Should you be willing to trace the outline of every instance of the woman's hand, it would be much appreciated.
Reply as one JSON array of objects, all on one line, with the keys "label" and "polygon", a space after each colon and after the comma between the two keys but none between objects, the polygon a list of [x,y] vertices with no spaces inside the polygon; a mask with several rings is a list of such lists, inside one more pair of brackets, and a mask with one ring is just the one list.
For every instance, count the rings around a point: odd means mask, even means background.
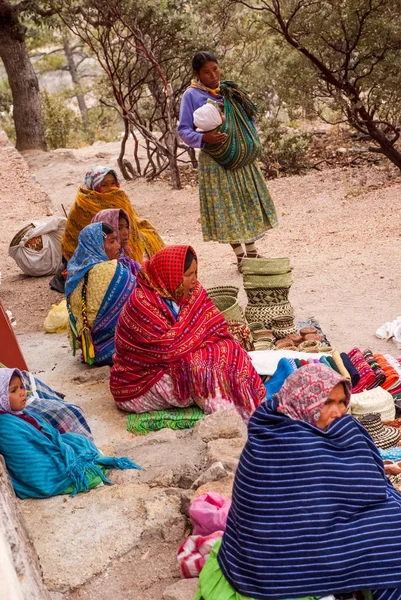
[{"label": "woman's hand", "polygon": [[218,132],[220,131],[211,131],[213,132],[208,132],[204,134],[203,134],[202,138],[203,142],[204,142],[211,145],[217,145],[221,144],[225,142],[228,134],[223,133]]}]

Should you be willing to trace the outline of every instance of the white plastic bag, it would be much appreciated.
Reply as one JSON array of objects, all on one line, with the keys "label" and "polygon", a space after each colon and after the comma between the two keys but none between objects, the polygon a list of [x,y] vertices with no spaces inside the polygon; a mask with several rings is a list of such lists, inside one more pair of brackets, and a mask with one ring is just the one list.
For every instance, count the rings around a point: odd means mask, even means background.
[{"label": "white plastic bag", "polygon": [[[67,220],[65,217],[51,217],[45,220],[31,223],[35,226],[29,230],[16,245],[9,247],[9,254],[25,274],[32,276],[43,276],[55,274],[62,263],[61,245],[61,241],[65,228]],[[38,236],[42,237],[43,248],[39,250],[28,248],[24,245],[31,239]]]}]

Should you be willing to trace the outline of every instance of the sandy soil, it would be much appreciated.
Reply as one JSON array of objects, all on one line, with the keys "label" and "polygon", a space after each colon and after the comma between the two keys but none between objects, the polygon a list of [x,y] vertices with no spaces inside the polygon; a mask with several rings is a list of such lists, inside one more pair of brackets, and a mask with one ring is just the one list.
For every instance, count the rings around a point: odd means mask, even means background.
[{"label": "sandy soil", "polygon": [[[280,219],[279,228],[269,232],[259,243],[259,250],[266,256],[290,256],[293,268],[294,283],[290,295],[298,319],[314,316],[320,321],[330,341],[345,352],[355,345],[398,353],[394,344],[379,341],[373,336],[377,326],[400,315],[398,261],[401,230],[398,204],[401,197],[401,183],[397,173],[384,165],[353,169],[340,169],[270,181],[269,185]],[[115,158],[120,144],[97,143],[90,147],[78,150],[59,150],[49,153],[35,153],[25,157],[32,173],[26,169],[25,163],[11,147],[1,147],[0,172],[3,180],[10,183],[3,186],[0,249],[3,283],[0,289],[1,298],[16,316],[18,333],[39,331],[51,304],[60,300],[60,296],[48,288],[48,278],[33,279],[23,276],[7,254],[7,247],[14,234],[32,218],[46,214],[49,205],[55,214],[63,214],[62,204],[68,212],[87,169],[96,164],[116,165]],[[234,283],[241,286],[241,278],[235,268],[232,251],[227,245],[202,242],[197,189],[188,185],[181,191],[172,190],[165,182],[146,183],[143,179],[123,184],[139,214],[150,219],[168,243],[190,243],[196,248],[200,259],[200,280],[205,286]],[[36,183],[33,191],[26,192],[27,182],[32,184],[32,177]],[[240,299],[244,307],[247,299],[242,289]]]}]

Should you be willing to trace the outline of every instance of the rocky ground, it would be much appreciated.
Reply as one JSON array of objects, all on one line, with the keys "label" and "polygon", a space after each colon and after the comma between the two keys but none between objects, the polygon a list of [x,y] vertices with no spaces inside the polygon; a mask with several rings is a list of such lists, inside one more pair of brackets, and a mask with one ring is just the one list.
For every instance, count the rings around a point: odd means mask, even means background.
[{"label": "rocky ground", "polygon": [[[2,180],[0,234],[0,269],[3,275],[0,297],[17,319],[17,332],[31,372],[84,408],[98,445],[103,452],[129,456],[144,468],[140,471],[112,472],[114,484],[71,498],[60,497],[38,501],[21,501],[21,506],[41,561],[46,582],[56,597],[74,600],[89,599],[188,600],[193,597],[194,582],[180,582],[175,553],[188,528],[186,514],[189,498],[209,488],[229,495],[236,465],[244,440],[243,426],[233,412],[207,417],[191,431],[175,432],[167,430],[144,437],[134,436],[126,431],[127,415],[116,409],[108,388],[108,368],[89,370],[71,355],[65,335],[45,335],[42,331],[44,316],[61,297],[48,289],[48,278],[34,279],[23,276],[6,252],[13,235],[31,220],[51,213],[62,214],[62,205],[68,210],[86,170],[95,164],[115,165],[118,144],[99,144],[80,150],[33,154],[22,159],[3,136],[0,140],[0,173]],[[298,320],[315,316],[333,345],[345,352],[355,345],[398,354],[395,345],[374,338],[376,327],[400,314],[398,262],[401,230],[398,205],[401,197],[401,181],[391,167],[374,166],[351,169],[340,169],[271,181],[269,186],[280,216],[280,227],[266,235],[259,245],[264,256],[290,256],[293,267],[294,283],[290,296]],[[171,190],[165,182],[148,183],[138,180],[123,184],[140,216],[149,217],[168,243],[191,243],[199,253],[200,279],[205,286],[233,283],[242,286],[228,247],[202,241],[196,188],[189,185],[180,191]],[[241,289],[240,300],[245,306],[245,294]]]}]

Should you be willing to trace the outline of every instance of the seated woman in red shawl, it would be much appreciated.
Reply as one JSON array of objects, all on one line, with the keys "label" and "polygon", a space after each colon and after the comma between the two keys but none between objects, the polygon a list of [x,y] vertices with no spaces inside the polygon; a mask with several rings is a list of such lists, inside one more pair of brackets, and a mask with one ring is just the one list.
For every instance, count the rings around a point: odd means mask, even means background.
[{"label": "seated woman in red shawl", "polygon": [[116,402],[122,410],[138,413],[154,410],[163,410],[173,407],[185,407],[195,404],[201,407],[206,414],[235,407],[245,422],[265,398],[265,389],[247,354],[228,332],[227,323],[222,314],[218,311],[197,279],[197,259],[194,250],[188,246],[169,246],[158,252],[144,264],[137,277],[137,287],[128,300],[120,316],[116,330],[116,351],[111,372],[110,388]]}]

